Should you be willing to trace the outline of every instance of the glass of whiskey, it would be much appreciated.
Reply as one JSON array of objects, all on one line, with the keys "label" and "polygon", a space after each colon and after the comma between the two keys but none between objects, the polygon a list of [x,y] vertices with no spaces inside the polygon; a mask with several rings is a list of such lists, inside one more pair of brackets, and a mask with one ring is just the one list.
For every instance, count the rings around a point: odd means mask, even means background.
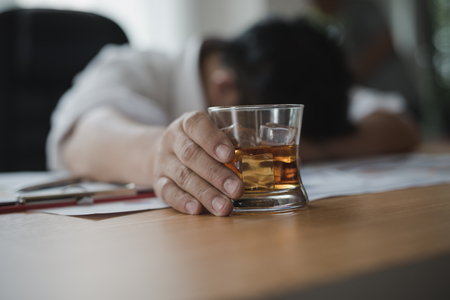
[{"label": "glass of whiskey", "polygon": [[291,211],[305,206],[308,202],[308,197],[302,183],[299,170],[301,162],[299,155],[299,149],[300,135],[303,111],[303,105],[284,104],[280,105],[250,105],[209,107],[208,112],[210,117],[218,127],[231,141],[235,148],[235,160],[225,165],[232,170],[243,180],[245,187],[244,195],[239,200],[233,200],[234,208],[232,213],[241,213],[278,212]]}]

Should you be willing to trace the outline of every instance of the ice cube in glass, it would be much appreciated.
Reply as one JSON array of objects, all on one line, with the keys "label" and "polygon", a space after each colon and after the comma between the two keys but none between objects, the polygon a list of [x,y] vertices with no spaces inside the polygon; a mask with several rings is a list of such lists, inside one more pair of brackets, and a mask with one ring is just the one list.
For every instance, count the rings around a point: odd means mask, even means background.
[{"label": "ice cube in glass", "polygon": [[241,161],[241,165],[242,177],[246,190],[273,189],[275,184],[274,170],[273,153],[263,153],[265,154],[253,155],[246,155],[242,156]]},{"label": "ice cube in glass", "polygon": [[258,143],[255,130],[250,128],[245,128],[238,124],[234,124],[230,126],[220,129],[231,141],[236,148],[250,147],[254,147],[258,146]]},{"label": "ice cube in glass", "polygon": [[295,144],[296,128],[289,126],[284,126],[279,124],[273,123],[268,123],[260,126],[260,135],[261,145],[272,146],[292,145]]}]

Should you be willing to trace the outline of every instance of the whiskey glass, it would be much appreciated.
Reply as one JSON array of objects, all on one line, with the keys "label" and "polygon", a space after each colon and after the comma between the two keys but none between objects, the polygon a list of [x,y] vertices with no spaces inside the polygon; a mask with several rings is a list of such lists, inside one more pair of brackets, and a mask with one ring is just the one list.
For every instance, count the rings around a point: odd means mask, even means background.
[{"label": "whiskey glass", "polygon": [[241,198],[233,201],[234,208],[232,213],[287,212],[306,206],[308,202],[308,197],[301,180],[300,173],[301,160],[299,153],[300,135],[303,111],[303,105],[283,104],[279,105],[258,105],[220,106],[208,108],[208,114],[217,127],[230,139],[235,148],[235,156],[233,161],[224,165],[232,170],[244,181],[245,191]]}]

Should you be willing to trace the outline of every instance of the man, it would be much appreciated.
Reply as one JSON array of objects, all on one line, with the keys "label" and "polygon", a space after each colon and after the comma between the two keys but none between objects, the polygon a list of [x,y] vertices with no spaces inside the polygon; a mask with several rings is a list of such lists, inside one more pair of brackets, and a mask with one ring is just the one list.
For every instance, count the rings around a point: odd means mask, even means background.
[{"label": "man", "polygon": [[218,216],[230,215],[233,207],[230,199],[238,199],[244,192],[244,184],[235,173],[223,165],[234,158],[234,148],[231,142],[212,122],[204,111],[209,106],[257,103],[305,103],[304,134],[301,145],[301,152],[304,160],[335,158],[409,150],[417,141],[417,135],[411,122],[397,111],[389,112],[373,109],[350,122],[347,117],[347,94],[351,83],[351,79],[336,45],[304,21],[287,21],[272,19],[257,24],[232,41],[226,43],[212,40],[202,43],[196,39],[190,42],[178,60],[153,52],[137,52],[127,47],[108,47],[76,78],[74,87],[63,96],[53,116],[52,130],[47,144],[51,169],[68,169],[77,174],[104,181],[132,182],[153,187],[157,195],[180,212],[197,215],[205,209]]}]

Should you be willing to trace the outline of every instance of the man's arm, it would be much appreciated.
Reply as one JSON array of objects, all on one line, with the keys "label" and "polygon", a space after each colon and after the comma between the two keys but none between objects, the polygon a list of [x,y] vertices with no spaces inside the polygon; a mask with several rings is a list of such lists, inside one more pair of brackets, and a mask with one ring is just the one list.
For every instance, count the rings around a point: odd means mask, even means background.
[{"label": "man's arm", "polygon": [[127,118],[120,113],[108,107],[100,107],[83,115],[63,143],[62,148],[63,157],[70,170],[77,174],[105,181],[120,181],[152,186],[158,196],[179,211],[192,214],[201,213],[204,208],[217,215],[229,215],[232,210],[231,199],[238,199],[243,193],[244,185],[237,175],[222,164],[232,160],[234,156],[234,147],[226,136],[216,127],[205,113],[192,113],[186,114],[176,120],[167,128],[144,125]]},{"label": "man's arm", "polygon": [[309,161],[331,159],[348,158],[362,156],[392,153],[397,153],[411,151],[417,146],[420,140],[418,129],[410,117],[402,114],[395,114],[379,111],[371,114],[359,121],[356,125],[356,132],[350,135],[321,141],[314,141],[306,139],[301,139],[300,152],[301,156],[304,161]]},{"label": "man's arm", "polygon": [[164,127],[150,127],[138,123],[107,107],[100,107],[83,115],[63,142],[62,149],[63,158],[70,170],[79,176],[86,176],[101,181],[132,182],[142,185],[148,185],[153,183],[152,173],[147,170],[153,169],[153,162],[148,155],[155,152],[156,145],[155,141],[161,136],[165,129]]}]

